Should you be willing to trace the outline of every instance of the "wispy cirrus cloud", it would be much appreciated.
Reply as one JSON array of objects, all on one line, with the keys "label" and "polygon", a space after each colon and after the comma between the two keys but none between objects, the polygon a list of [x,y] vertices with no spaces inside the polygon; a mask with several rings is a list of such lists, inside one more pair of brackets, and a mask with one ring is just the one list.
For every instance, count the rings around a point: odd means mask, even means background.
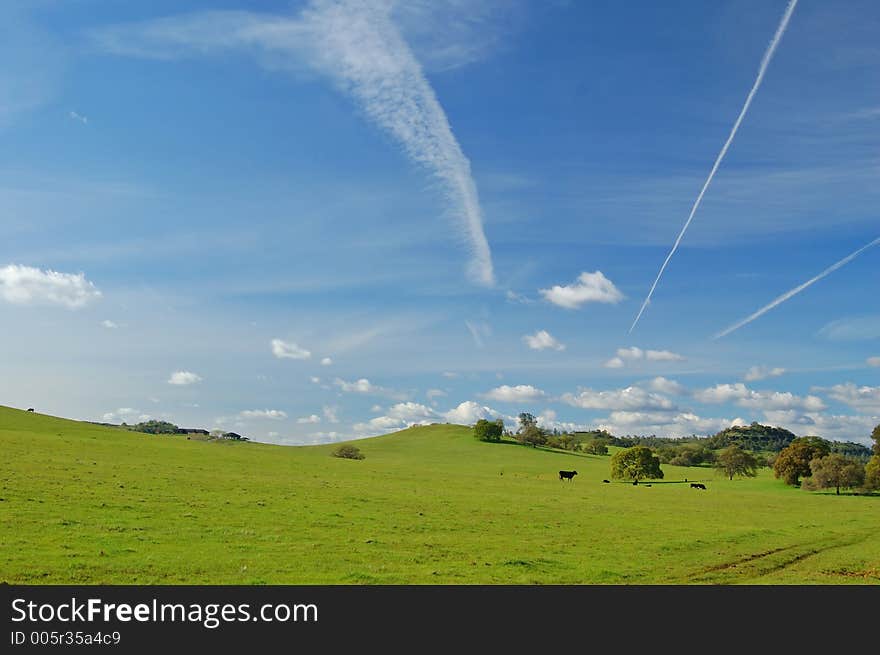
[{"label": "wispy cirrus cloud", "polygon": [[312,0],[297,17],[241,11],[214,11],[191,13],[151,21],[113,26],[94,31],[91,36],[100,47],[115,54],[166,59],[196,55],[204,56],[231,50],[244,50],[255,54],[267,68],[300,70],[306,67],[328,76],[342,92],[354,99],[365,116],[392,136],[400,145],[408,158],[429,172],[447,200],[447,212],[458,227],[457,238],[465,244],[471,257],[467,272],[472,280],[484,286],[494,286],[492,257],[484,231],[482,209],[469,161],[453,133],[446,115],[417,58],[392,17],[392,3],[351,0]]},{"label": "wispy cirrus cloud", "polygon": [[829,322],[818,331],[818,335],[832,341],[856,341],[880,339],[880,315],[870,315],[866,316],[860,316],[846,317]]},{"label": "wispy cirrus cloud", "polygon": [[93,283],[86,279],[84,273],[64,273],[51,270],[44,270],[34,267],[12,264],[0,268],[0,299],[12,304],[25,305],[58,305],[71,309],[79,309],[100,298],[102,294]]}]

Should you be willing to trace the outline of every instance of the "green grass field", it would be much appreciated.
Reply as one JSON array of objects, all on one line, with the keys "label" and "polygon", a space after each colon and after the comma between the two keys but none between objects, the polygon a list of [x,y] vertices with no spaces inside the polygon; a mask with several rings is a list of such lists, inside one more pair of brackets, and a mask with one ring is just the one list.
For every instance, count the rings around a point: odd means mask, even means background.
[{"label": "green grass field", "polygon": [[[249,443],[221,443],[142,434],[0,408],[0,582],[34,584],[440,584],[508,583],[573,584],[877,584],[880,580],[880,497],[812,493],[784,486],[765,468],[756,479],[728,481],[709,469],[664,466],[665,479],[647,486],[602,482],[610,473],[609,458],[477,442],[468,428],[451,425],[421,427],[357,442],[367,459],[359,461],[330,457],[333,446],[289,447]],[[579,473],[571,483],[558,480],[558,469],[576,469]],[[683,478],[706,482],[707,491],[692,490]]]}]

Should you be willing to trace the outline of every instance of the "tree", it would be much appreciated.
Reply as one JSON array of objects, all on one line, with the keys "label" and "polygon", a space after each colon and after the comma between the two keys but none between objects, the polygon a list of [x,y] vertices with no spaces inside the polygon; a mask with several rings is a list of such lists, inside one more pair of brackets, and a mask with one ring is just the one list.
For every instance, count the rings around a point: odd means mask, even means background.
[{"label": "tree", "polygon": [[850,488],[863,484],[865,477],[865,466],[855,458],[842,455],[838,453],[833,453],[824,457],[812,459],[810,463],[812,474],[810,478],[804,480],[805,486],[809,488],[829,488],[834,487],[838,496],[841,487]]},{"label": "tree", "polygon": [[880,489],[880,455],[874,455],[865,466],[865,479],[864,484],[866,489],[871,490],[875,490]]},{"label": "tree", "polygon": [[873,455],[865,466],[865,479],[864,483],[866,488],[870,490],[880,489],[880,424],[872,430],[871,438],[874,440],[873,449]]},{"label": "tree", "polygon": [[537,418],[529,412],[523,412],[518,415],[518,419],[520,424],[520,430],[524,429],[530,426],[537,426]]},{"label": "tree", "polygon": [[609,451],[607,445],[603,439],[591,439],[583,448],[585,453],[597,455],[607,455]]},{"label": "tree", "polygon": [[495,421],[491,422],[485,419],[478,420],[474,426],[474,436],[481,441],[494,442],[500,441],[504,428],[503,420],[499,418]]},{"label": "tree", "polygon": [[617,452],[611,459],[611,476],[615,479],[625,479],[636,481],[643,479],[662,479],[664,475],[660,467],[660,460],[648,447],[640,446],[635,446]]},{"label": "tree", "polygon": [[782,450],[776,458],[773,465],[775,478],[782,478],[787,485],[798,486],[800,477],[809,477],[811,473],[810,462],[814,459],[827,456],[830,451],[830,443],[818,437],[802,437],[796,439],[787,447]]},{"label": "tree", "polygon": [[754,455],[735,444],[732,444],[723,450],[717,455],[714,467],[723,472],[732,480],[735,475],[746,477],[755,477],[757,473],[758,462]]},{"label": "tree", "polygon": [[517,440],[526,445],[536,446],[545,444],[548,438],[546,432],[536,425],[532,424],[527,426],[519,431],[517,435]]}]

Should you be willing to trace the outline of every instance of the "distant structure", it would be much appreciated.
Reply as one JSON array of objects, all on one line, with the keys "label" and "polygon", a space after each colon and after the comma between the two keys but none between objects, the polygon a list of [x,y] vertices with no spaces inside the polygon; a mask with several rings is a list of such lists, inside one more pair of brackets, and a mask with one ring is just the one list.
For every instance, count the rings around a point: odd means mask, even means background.
[{"label": "distant structure", "polygon": [[175,432],[177,434],[189,435],[192,434],[204,435],[206,436],[210,434],[208,430],[202,429],[177,428]]}]

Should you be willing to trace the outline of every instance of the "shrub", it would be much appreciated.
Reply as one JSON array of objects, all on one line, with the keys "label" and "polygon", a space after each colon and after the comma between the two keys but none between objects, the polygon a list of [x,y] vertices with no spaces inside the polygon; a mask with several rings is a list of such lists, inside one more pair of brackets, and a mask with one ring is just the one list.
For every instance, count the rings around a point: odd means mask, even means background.
[{"label": "shrub", "polygon": [[342,444],[331,453],[335,457],[360,460],[364,459],[365,457],[357,447],[349,444]]}]

